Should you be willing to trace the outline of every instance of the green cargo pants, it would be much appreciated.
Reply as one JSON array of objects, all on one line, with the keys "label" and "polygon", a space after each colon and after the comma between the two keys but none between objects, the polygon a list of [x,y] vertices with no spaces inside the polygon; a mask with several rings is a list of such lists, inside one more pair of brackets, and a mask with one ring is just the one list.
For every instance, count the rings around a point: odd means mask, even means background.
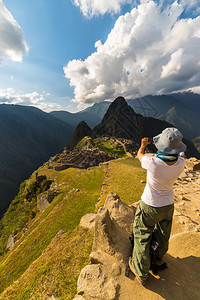
[{"label": "green cargo pants", "polygon": [[141,278],[145,280],[148,276],[150,265],[150,243],[153,232],[155,230],[154,234],[156,241],[160,244],[159,254],[159,258],[162,258],[165,253],[167,252],[171,229],[172,223],[172,219],[174,208],[174,204],[162,207],[152,207],[148,205],[141,201],[136,211],[135,218],[133,226],[134,242],[134,247],[132,255],[132,260],[134,269]]}]

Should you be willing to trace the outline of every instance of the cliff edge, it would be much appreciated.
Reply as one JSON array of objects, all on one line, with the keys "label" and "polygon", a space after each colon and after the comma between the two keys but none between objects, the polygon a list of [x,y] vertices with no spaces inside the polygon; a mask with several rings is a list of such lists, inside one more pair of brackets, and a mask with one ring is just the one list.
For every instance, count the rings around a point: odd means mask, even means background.
[{"label": "cliff edge", "polygon": [[[152,300],[163,299],[199,299],[200,291],[200,275],[199,271],[200,265],[200,213],[199,209],[200,193],[199,187],[200,181],[200,161],[193,159],[187,160],[185,170],[178,179],[174,186],[175,198],[175,208],[173,224],[168,253],[165,255],[164,260],[169,267],[155,275],[151,272],[145,287],[140,285],[132,273],[130,272],[128,279],[125,275],[125,268],[127,259],[131,251],[131,247],[129,237],[131,235],[135,212],[138,202],[132,205],[128,205],[122,202],[117,194],[109,193],[103,207],[99,209],[97,214],[83,218],[79,226],[87,227],[94,231],[94,238],[92,251],[90,255],[90,264],[83,268],[80,274],[77,284],[77,294],[73,300],[100,300],[104,299],[111,300],[154,299]],[[89,221],[92,216],[92,222]]]}]

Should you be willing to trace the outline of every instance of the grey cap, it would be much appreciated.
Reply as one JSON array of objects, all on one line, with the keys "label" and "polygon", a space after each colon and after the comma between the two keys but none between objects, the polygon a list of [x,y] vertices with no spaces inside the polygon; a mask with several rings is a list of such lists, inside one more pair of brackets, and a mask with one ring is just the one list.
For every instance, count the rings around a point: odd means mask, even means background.
[{"label": "grey cap", "polygon": [[182,141],[183,136],[180,131],[176,128],[171,127],[173,128],[167,128],[162,131],[162,133],[152,138],[154,142],[156,147],[163,152],[167,153],[168,154],[177,154],[186,150],[186,146]]}]

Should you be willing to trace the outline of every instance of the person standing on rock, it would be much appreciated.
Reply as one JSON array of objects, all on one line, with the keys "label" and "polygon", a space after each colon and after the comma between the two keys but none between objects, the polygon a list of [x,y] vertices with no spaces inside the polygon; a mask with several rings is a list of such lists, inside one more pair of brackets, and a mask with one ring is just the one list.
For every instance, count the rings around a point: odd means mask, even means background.
[{"label": "person standing on rock", "polygon": [[137,208],[133,227],[134,241],[134,246],[132,255],[129,259],[129,265],[130,269],[135,275],[139,282],[143,285],[145,284],[149,273],[150,265],[150,243],[153,233],[154,235],[154,239],[160,244],[158,260],[161,260],[164,254],[167,252],[172,223],[172,219],[174,208],[174,200],[173,185],[184,169],[185,159],[179,156],[178,154],[186,150],[186,146],[182,141],[183,136],[177,128],[166,128],[162,133],[154,137],[153,141],[158,150],[154,157],[144,155],[145,148],[150,142],[148,138],[143,138],[141,142],[141,146],[138,151],[137,156],[141,163],[142,168],[147,169],[147,182],[141,198],[141,202]]}]

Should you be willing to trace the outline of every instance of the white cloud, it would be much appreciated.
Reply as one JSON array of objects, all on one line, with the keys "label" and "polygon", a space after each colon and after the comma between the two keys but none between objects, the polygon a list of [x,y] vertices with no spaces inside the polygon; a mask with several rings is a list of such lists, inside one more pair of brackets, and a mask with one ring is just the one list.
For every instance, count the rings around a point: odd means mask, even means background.
[{"label": "white cloud", "polygon": [[73,2],[76,6],[80,7],[81,12],[82,10],[83,15],[87,17],[91,16],[95,16],[100,14],[111,13],[119,13],[121,9],[121,6],[128,3],[132,3],[136,1],[128,0],[83,0],[73,0]]},{"label": "white cloud", "polygon": [[199,12],[200,10],[199,4],[199,0],[181,0],[182,5],[188,10],[191,9],[195,8],[197,11],[195,12]]},{"label": "white cloud", "polygon": [[[141,4],[145,4],[150,2],[153,1],[157,2],[159,6],[163,8],[171,4],[175,1],[171,0],[119,0],[72,0],[73,4],[79,7],[81,11],[85,17],[92,17],[100,15],[103,15],[107,13],[113,14],[120,13],[122,6],[126,4],[130,4],[132,7]],[[187,10],[194,9],[195,7],[196,13],[200,11],[199,2],[199,0],[176,0]]]},{"label": "white cloud", "polygon": [[[181,4],[187,11],[193,9],[193,15],[194,14],[200,11],[199,2],[199,0],[177,0],[177,2]],[[172,4],[175,0],[156,0],[156,1],[160,6],[165,7]],[[137,3],[143,4],[141,3],[147,3],[153,0],[137,0]],[[196,11],[194,11],[195,8]]]},{"label": "white cloud", "polygon": [[133,9],[130,13],[120,16],[116,22],[114,27],[103,45],[100,40],[95,43],[96,51],[83,61],[79,60],[71,60],[64,68],[65,76],[70,79],[70,83],[74,88],[74,101],[82,105],[107,100],[113,100],[116,96],[121,95],[127,98],[132,98],[149,94],[155,94],[166,93],[181,90],[199,86],[200,78],[200,17],[185,19],[179,19],[184,10],[184,6],[176,1],[163,9],[153,1],[146,2]]},{"label": "white cloud", "polygon": [[49,96],[49,93],[44,92],[42,95],[35,91],[30,93],[28,93],[16,92],[15,90],[11,88],[6,88],[8,89],[0,89],[0,104],[11,104],[18,105],[33,106],[38,108],[44,111],[49,112],[55,110],[60,110],[61,106],[57,103],[47,102],[45,98],[45,95]]},{"label": "white cloud", "polygon": [[161,78],[165,78],[170,77],[174,75],[174,76],[179,74],[182,65],[183,53],[183,49],[179,48],[181,49],[179,49],[171,55],[171,59],[170,60],[167,64],[162,67]]},{"label": "white cloud", "polygon": [[197,86],[190,89],[191,92],[200,94],[200,86]]},{"label": "white cloud", "polygon": [[4,5],[2,0],[0,0],[0,64],[6,59],[8,58],[12,60],[12,61],[21,62],[24,54],[28,53],[28,47],[26,43],[22,29]]}]

